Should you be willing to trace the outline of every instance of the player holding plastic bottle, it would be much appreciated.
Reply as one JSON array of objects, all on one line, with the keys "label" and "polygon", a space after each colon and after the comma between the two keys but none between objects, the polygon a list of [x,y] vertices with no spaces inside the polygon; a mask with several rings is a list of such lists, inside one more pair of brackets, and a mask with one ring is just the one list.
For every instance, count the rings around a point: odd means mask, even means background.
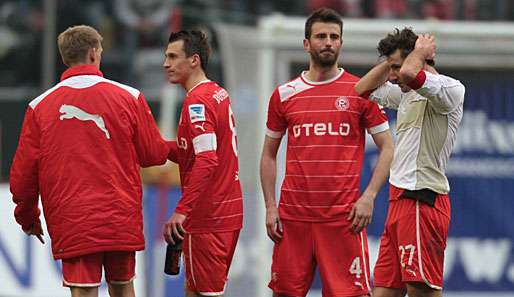
[{"label": "player holding plastic bottle", "polygon": [[183,247],[186,271],[186,296],[223,296],[229,269],[242,225],[243,212],[242,203],[242,193],[238,173],[237,145],[234,116],[230,106],[229,94],[217,84],[207,78],[205,72],[210,50],[206,36],[201,31],[180,31],[170,35],[168,46],[165,53],[164,67],[171,83],[180,84],[187,92],[183,105],[177,133],[177,154],[171,158],[179,164],[183,195],[171,217],[165,225],[164,236],[168,243],[174,243],[174,237],[184,240]]}]

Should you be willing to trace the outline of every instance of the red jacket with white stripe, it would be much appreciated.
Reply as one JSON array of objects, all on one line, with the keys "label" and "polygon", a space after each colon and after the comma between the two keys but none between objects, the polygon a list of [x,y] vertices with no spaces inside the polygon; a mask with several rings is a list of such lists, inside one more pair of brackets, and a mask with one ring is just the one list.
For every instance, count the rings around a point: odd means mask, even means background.
[{"label": "red jacket with white stripe", "polygon": [[132,251],[144,249],[142,210],[142,187],[140,175],[140,166],[146,167],[165,163],[171,144],[162,139],[142,92],[133,88],[104,78],[101,72],[94,65],[80,65],[67,69],[61,77],[61,82],[30,102],[26,113],[18,146],[10,173],[10,185],[16,207],[15,214],[16,221],[26,230],[39,222],[38,196],[41,195],[44,214],[51,239],[54,258],[66,258],[104,251]]}]

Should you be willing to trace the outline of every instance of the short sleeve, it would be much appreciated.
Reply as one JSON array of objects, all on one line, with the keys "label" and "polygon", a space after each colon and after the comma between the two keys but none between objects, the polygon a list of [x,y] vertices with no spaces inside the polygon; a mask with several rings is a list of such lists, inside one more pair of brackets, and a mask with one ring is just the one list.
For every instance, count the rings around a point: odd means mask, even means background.
[{"label": "short sleeve", "polygon": [[269,101],[268,109],[267,126],[266,135],[272,138],[281,138],[285,132],[287,128],[287,124],[286,120],[284,116],[282,104],[278,90],[277,88],[273,93]]},{"label": "short sleeve", "polygon": [[364,101],[364,112],[362,118],[362,124],[367,130],[369,134],[376,134],[388,130],[389,126],[387,117],[385,113],[376,103],[368,101]]},{"label": "short sleeve", "polygon": [[217,139],[216,135],[217,119],[216,107],[211,99],[200,96],[191,96],[186,99],[185,104],[185,109],[187,120],[195,154],[199,154],[208,151],[216,151],[217,147]]},{"label": "short sleeve", "polygon": [[415,79],[409,83],[409,86],[419,94],[428,99],[429,104],[437,111],[443,114],[447,114],[457,108],[464,100],[465,88],[461,82],[450,77],[421,70],[417,75]]}]

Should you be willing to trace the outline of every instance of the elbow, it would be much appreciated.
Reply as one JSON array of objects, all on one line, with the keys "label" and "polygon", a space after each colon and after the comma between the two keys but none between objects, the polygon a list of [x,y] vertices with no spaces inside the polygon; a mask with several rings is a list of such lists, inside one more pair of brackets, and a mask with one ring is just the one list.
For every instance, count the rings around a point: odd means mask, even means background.
[{"label": "elbow", "polygon": [[382,141],[378,147],[380,154],[392,159],[394,155],[394,142],[392,136],[389,131],[384,136],[382,140]]},{"label": "elbow", "polygon": [[385,143],[379,148],[380,152],[380,154],[389,159],[392,159],[394,155],[394,146],[392,142],[393,141],[386,143]]},{"label": "elbow", "polygon": [[201,167],[204,167],[210,169],[210,170],[214,170],[219,164],[217,155],[215,151],[208,151],[197,154],[195,158],[195,163],[197,163],[201,165]]},{"label": "elbow", "polygon": [[269,164],[274,164],[276,161],[276,154],[273,154],[270,152],[263,151],[260,162],[261,168],[262,166],[266,166]]},{"label": "elbow", "polygon": [[163,156],[157,156],[154,158],[148,158],[140,162],[140,166],[144,168],[148,168],[148,167],[164,165],[165,164],[167,160],[167,156],[165,155],[161,155]]},{"label": "elbow", "polygon": [[360,80],[354,87],[354,91],[360,96],[364,93],[365,93],[366,90],[364,89],[363,85]]},{"label": "elbow", "polygon": [[405,64],[399,71],[398,75],[401,81],[405,83],[409,83],[415,79],[419,71],[410,67],[406,67]]}]

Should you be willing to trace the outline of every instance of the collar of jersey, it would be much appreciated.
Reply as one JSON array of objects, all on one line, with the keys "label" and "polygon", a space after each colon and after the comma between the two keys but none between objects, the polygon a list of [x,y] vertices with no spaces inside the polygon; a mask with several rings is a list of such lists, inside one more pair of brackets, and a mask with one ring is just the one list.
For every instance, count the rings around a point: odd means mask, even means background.
[{"label": "collar of jersey", "polygon": [[208,79],[205,80],[203,80],[199,82],[194,86],[187,92],[188,94],[192,92],[196,87],[204,83],[207,83],[211,81]]},{"label": "collar of jersey", "polygon": [[61,81],[73,76],[84,75],[95,75],[103,77],[103,73],[95,66],[90,64],[83,64],[75,66],[69,68],[65,71],[63,73],[61,76]]},{"label": "collar of jersey", "polygon": [[336,76],[330,79],[323,81],[314,81],[308,80],[305,76],[305,75],[307,71],[303,71],[301,74],[301,79],[306,83],[310,85],[322,85],[331,83],[335,81],[341,77],[344,73],[345,72],[343,68],[338,68],[339,72]]}]

